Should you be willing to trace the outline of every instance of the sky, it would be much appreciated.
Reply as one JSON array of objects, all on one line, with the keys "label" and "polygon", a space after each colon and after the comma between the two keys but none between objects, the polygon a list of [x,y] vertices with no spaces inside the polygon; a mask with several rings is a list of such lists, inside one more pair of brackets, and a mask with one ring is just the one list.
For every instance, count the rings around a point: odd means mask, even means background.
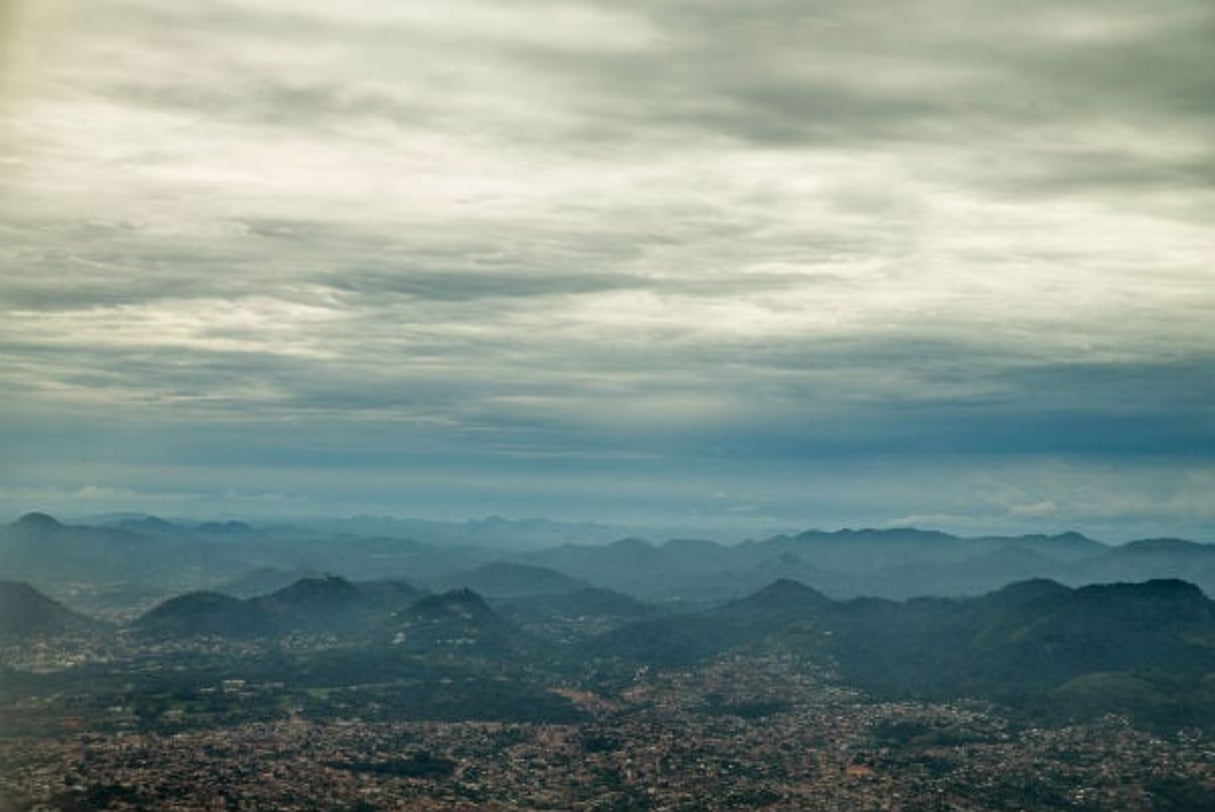
[{"label": "sky", "polygon": [[193,516],[391,515],[454,518],[496,514],[730,528],[916,525],[970,533],[1079,530],[1112,540],[1172,534],[1215,541],[1215,11],[1209,0],[818,2],[814,0],[440,0],[196,0],[2,0],[0,7],[0,514],[39,509],[79,516],[118,509]]}]

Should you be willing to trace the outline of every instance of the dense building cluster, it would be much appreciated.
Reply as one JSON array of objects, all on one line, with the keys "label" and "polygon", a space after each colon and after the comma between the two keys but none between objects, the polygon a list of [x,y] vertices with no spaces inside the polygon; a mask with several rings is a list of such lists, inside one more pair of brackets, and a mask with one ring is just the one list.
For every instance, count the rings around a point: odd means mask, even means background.
[{"label": "dense building cluster", "polygon": [[[586,721],[574,724],[483,722],[373,721],[357,718],[306,718],[288,706],[274,719],[207,728],[90,730],[86,719],[81,730],[3,740],[0,795],[8,809],[337,810],[658,810],[751,809],[787,810],[1192,809],[1215,789],[1215,746],[1193,729],[1151,735],[1112,715],[1094,722],[1051,728],[1028,727],[1006,719],[996,707],[971,703],[876,702],[834,682],[811,663],[774,655],[722,658],[700,667],[671,671],[641,669],[620,690],[604,695],[575,684],[555,689],[586,712]],[[280,695],[274,688],[230,680],[214,688],[255,704]]]}]

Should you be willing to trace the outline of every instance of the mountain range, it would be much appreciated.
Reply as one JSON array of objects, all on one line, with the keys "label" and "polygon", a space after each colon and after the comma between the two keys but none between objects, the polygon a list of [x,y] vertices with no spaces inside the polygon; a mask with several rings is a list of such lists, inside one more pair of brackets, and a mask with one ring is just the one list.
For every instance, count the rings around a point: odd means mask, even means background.
[{"label": "mountain range", "polygon": [[[800,582],[784,578],[744,597],[702,609],[666,612],[596,588],[555,595],[518,596],[493,603],[467,587],[427,594],[399,581],[354,582],[328,576],[303,579],[267,595],[244,599],[212,592],[190,592],[167,600],[129,624],[127,633],[150,643],[203,637],[284,642],[302,635],[350,650],[354,662],[376,662],[380,651],[399,656],[489,657],[503,669],[584,674],[589,665],[625,680],[639,667],[683,668],[724,655],[774,653],[820,663],[842,681],[880,697],[918,699],[979,698],[1053,717],[1119,712],[1162,726],[1215,725],[1215,604],[1193,584],[1172,578],[1071,588],[1046,578],[1021,581],[973,598],[834,599]],[[102,628],[60,606],[27,585],[2,582],[0,592],[6,635],[30,637]],[[570,618],[589,630],[581,635],[567,635]],[[326,668],[350,668],[333,659]]]},{"label": "mountain range", "polygon": [[[1070,585],[1159,578],[1184,578],[1209,593],[1215,592],[1215,545],[1165,537],[1110,545],[1076,534],[965,538],[937,531],[912,529],[815,530],[729,545],[702,539],[676,539],[658,543],[630,537],[603,544],[564,543],[550,546],[514,542],[508,547],[494,541],[536,526],[541,540],[555,538],[559,524],[510,523],[505,520],[458,524],[460,532],[421,537],[365,536],[287,526],[256,526],[241,522],[177,523],[154,517],[124,517],[102,525],[68,525],[44,514],[30,514],[0,529],[0,577],[29,581],[75,607],[96,612],[103,607],[87,603],[105,586],[112,602],[119,587],[145,595],[159,588],[162,597],[199,588],[245,598],[280,588],[303,576],[333,573],[352,580],[397,579],[439,590],[467,586],[488,595],[501,597],[564,593],[589,588],[607,589],[649,602],[706,605],[751,593],[779,578],[795,579],[836,598],[867,596],[901,599],[922,595],[959,596],[983,594],[1015,580],[1046,578]],[[421,532],[442,523],[417,523]]]}]

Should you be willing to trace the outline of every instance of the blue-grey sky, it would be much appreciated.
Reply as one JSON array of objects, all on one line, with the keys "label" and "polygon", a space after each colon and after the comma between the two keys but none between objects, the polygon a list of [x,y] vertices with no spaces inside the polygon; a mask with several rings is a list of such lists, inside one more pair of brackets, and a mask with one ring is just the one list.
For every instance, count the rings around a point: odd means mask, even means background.
[{"label": "blue-grey sky", "polygon": [[927,0],[912,2],[541,0],[226,0],[6,0],[0,21],[0,510],[81,513],[135,509],[174,515],[390,514],[453,517],[499,514],[752,527],[916,524],[966,532],[1078,529],[1111,539],[1173,533],[1215,540],[1215,9],[1209,0]]}]

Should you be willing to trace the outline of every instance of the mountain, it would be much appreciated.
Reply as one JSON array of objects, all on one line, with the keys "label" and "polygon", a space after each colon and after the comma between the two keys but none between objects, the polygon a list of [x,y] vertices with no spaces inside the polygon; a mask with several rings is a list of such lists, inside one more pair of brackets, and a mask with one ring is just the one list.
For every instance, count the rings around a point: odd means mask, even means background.
[{"label": "mountain", "polygon": [[265,611],[274,620],[274,625],[280,632],[291,630],[311,632],[352,630],[367,626],[378,619],[377,608],[357,586],[335,575],[301,579],[269,595],[255,598],[248,602]]},{"label": "mountain", "polygon": [[[1076,533],[1006,537],[964,538],[937,531],[908,528],[814,530],[728,546],[709,541],[673,540],[657,546],[637,539],[624,539],[609,545],[594,547],[570,545],[525,554],[516,560],[550,568],[598,586],[650,601],[718,602],[744,596],[779,578],[793,578],[838,598],[873,595],[899,599],[926,594],[953,595],[980,595],[1017,578],[1050,577],[1073,584],[1085,583],[1084,563],[1106,556],[1112,548]],[[1194,572],[1176,557],[1160,564],[1161,569],[1151,574],[1182,576]]]},{"label": "mountain", "polygon": [[[869,598],[835,601],[799,583],[781,580],[752,595],[708,611],[643,620],[610,631],[587,644],[594,655],[663,666],[685,665],[727,652],[767,648],[836,661],[842,680],[884,697],[934,699],[970,696],[1009,703],[1048,714],[1072,713],[1080,706],[1070,701],[1082,695],[1084,712],[1127,712],[1164,725],[1192,718],[1215,725],[1215,696],[1209,695],[1215,674],[1215,605],[1195,585],[1174,579],[1070,588],[1045,578],[1016,583],[978,598],[920,598],[903,601]],[[1108,683],[1127,688],[1104,701],[1094,686]]]},{"label": "mountain", "polygon": [[466,620],[480,620],[495,617],[495,613],[478,593],[466,587],[451,590],[441,594],[427,596],[414,603],[409,609],[409,616],[417,620],[433,621],[451,618],[460,618]]},{"label": "mountain", "polygon": [[19,640],[73,633],[96,631],[103,628],[103,624],[77,613],[48,597],[26,583],[14,581],[0,581],[0,639]]},{"label": "mountain", "polygon": [[747,617],[769,622],[791,618],[802,618],[821,612],[831,606],[833,602],[821,592],[792,579],[783,578],[773,582],[757,592],[744,598],[730,602],[717,610],[716,614],[734,617]]},{"label": "mountain", "polygon": [[0,569],[8,576],[48,583],[66,583],[111,584],[122,581],[132,582],[143,581],[177,585],[205,581],[210,574],[224,572],[234,557],[212,543],[199,542],[187,535],[151,533],[122,526],[65,525],[47,514],[31,513],[0,529]]},{"label": "mountain", "polygon": [[466,587],[439,594],[425,596],[408,607],[394,614],[384,628],[393,646],[410,653],[454,653],[490,658],[502,665],[524,666],[545,656],[543,648],[536,640],[525,634],[491,608],[481,595]]},{"label": "mountain", "polygon": [[1027,550],[1053,561],[1062,562],[1071,562],[1094,557],[1102,554],[1109,549],[1106,545],[1075,532],[1066,532],[1053,535],[1030,535],[1019,537],[989,539],[985,541],[1000,546]]},{"label": "mountain", "polygon": [[237,639],[279,636],[294,632],[309,634],[349,633],[351,641],[365,639],[384,627],[393,613],[411,605],[419,597],[416,589],[399,582],[376,582],[360,585],[335,576],[302,578],[270,594],[243,599],[216,592],[193,592],[167,600],[138,619],[132,628],[144,636],[165,638],[207,635]]},{"label": "mountain", "polygon": [[[119,515],[101,526],[63,524],[48,514],[32,513],[0,529],[0,572],[6,577],[60,587],[83,584],[98,588],[131,582],[175,592],[203,589],[247,596],[272,592],[301,577],[331,572],[353,581],[395,577],[445,590],[463,585],[495,598],[558,593],[594,587],[624,594],[644,602],[705,606],[742,597],[779,578],[793,578],[838,599],[869,595],[901,600],[919,595],[970,596],[985,594],[1014,579],[1049,578],[1071,586],[1151,578],[1183,578],[1215,593],[1215,545],[1175,539],[1145,539],[1114,547],[1075,533],[967,538],[915,528],[816,530],[729,545],[707,540],[682,538],[655,544],[632,536],[601,545],[555,541],[604,537],[606,527],[565,525],[541,520],[511,521],[494,517],[464,524],[402,520],[354,520],[298,526],[255,526],[236,521],[194,523],[172,522],[146,515]],[[390,531],[396,535],[359,535],[353,531]],[[414,529],[425,541],[398,535]]]},{"label": "mountain", "polygon": [[64,528],[63,524],[48,514],[40,512],[30,512],[20,517],[12,526],[14,530],[24,534],[36,534],[43,535],[59,531]]},{"label": "mountain", "polygon": [[[911,602],[891,605],[874,617],[850,617],[846,609],[834,622],[834,651],[846,679],[880,695],[931,698],[974,696],[1030,709],[1059,720],[1078,713],[1128,713],[1151,725],[1215,724],[1215,697],[1209,696],[1215,665],[1215,606],[1196,586],[1172,579],[1072,588],[1039,583],[1028,589],[1017,587],[1012,594],[959,601]],[[1100,693],[1095,685],[1127,685],[1130,679],[1137,690]]]},{"label": "mountain", "polygon": [[212,592],[192,592],[167,600],[139,618],[131,629],[144,638],[165,639],[210,636],[232,639],[274,639],[294,634],[322,635],[324,639],[345,645],[372,647],[387,645],[401,646],[404,650],[427,651],[456,647],[466,651],[497,650],[511,647],[515,632],[474,590],[459,589],[436,595],[421,595],[413,587],[398,581],[354,583],[335,576],[302,579],[269,595],[243,599]]},{"label": "mountain", "polygon": [[561,643],[573,643],[583,641],[634,621],[660,614],[657,608],[620,593],[596,587],[589,587],[572,592],[522,596],[493,599],[492,604],[507,620],[536,635]]},{"label": "mountain", "polygon": [[451,589],[465,587],[490,597],[514,597],[570,593],[588,588],[590,584],[580,579],[572,578],[551,568],[503,561],[485,564],[473,569],[442,577],[436,581],[440,588]]},{"label": "mountain", "polygon": [[1109,548],[1100,555],[1078,562],[1069,573],[1071,583],[1095,583],[1156,578],[1184,578],[1195,583],[1209,594],[1215,594],[1215,545],[1205,544],[1179,539],[1162,538],[1137,540],[1117,547]]},{"label": "mountain", "polygon": [[160,604],[136,620],[132,628],[138,635],[148,638],[165,639],[207,636],[236,639],[256,638],[270,634],[275,630],[274,619],[268,611],[256,603],[213,592],[192,592],[172,598]]},{"label": "mountain", "polygon": [[496,516],[458,522],[371,516],[357,516],[343,519],[301,520],[301,526],[325,535],[343,535],[365,537],[386,537],[416,539],[432,547],[480,547],[495,550],[499,556],[504,552],[517,553],[566,545],[604,545],[638,529],[582,522],[574,523],[541,518],[508,519]]},{"label": "mountain", "polygon": [[217,587],[216,591],[236,597],[245,598],[268,594],[284,588],[303,578],[311,578],[321,576],[321,572],[311,569],[301,569],[285,570],[274,567],[259,567],[248,571],[239,577]]},{"label": "mountain", "polygon": [[711,542],[677,541],[658,546],[637,538],[625,538],[603,546],[565,545],[528,554],[517,560],[536,566],[544,566],[585,581],[595,586],[623,593],[642,600],[700,599],[722,597],[716,594],[708,595],[698,582],[717,576],[726,578],[741,562],[734,549]]},{"label": "mountain", "polygon": [[793,641],[805,653],[820,653],[821,615],[836,604],[820,592],[795,581],[782,579],[747,597],[704,611],[659,616],[624,625],[589,642],[590,651],[601,657],[632,659],[659,666],[684,666],[732,650],[740,652],[786,646]]}]

